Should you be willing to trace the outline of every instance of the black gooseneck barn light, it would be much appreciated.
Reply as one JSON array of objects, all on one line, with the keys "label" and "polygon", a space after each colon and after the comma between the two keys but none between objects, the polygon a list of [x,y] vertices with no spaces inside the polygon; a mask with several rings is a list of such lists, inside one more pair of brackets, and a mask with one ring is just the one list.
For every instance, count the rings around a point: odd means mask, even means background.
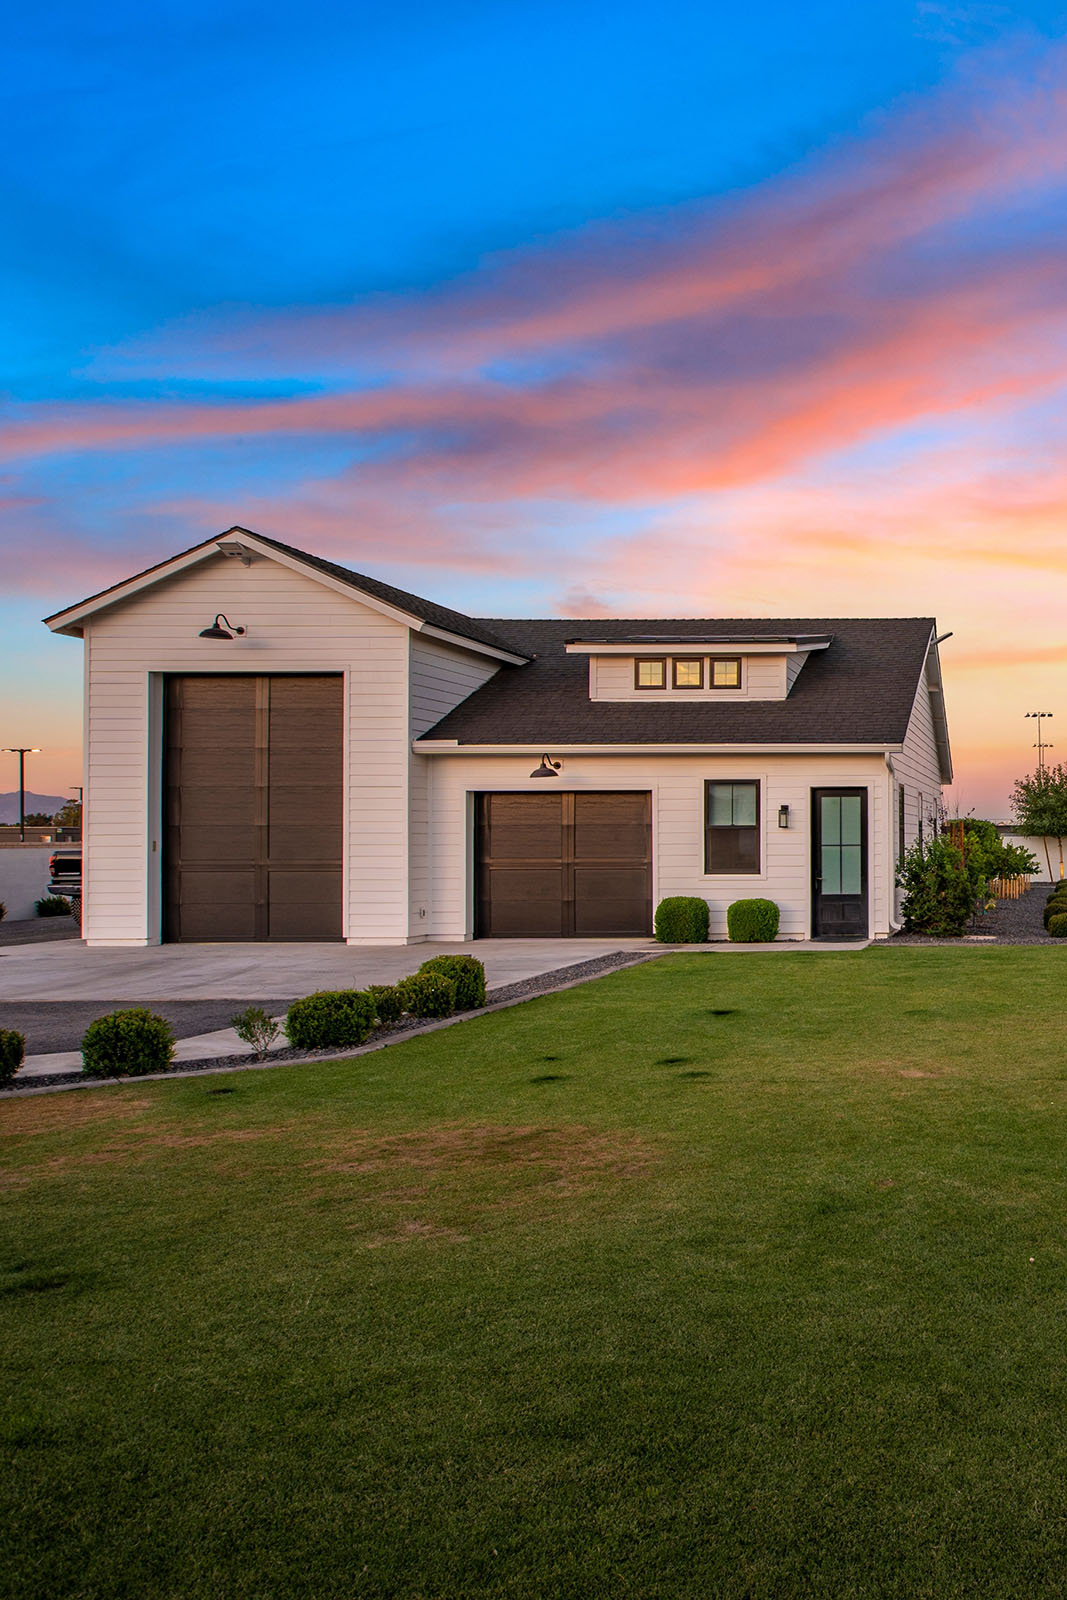
[{"label": "black gooseneck barn light", "polygon": [[199,637],[209,639],[232,641],[235,635],[242,636],[245,632],[244,627],[235,627],[229,621],[224,614],[217,614],[213,624],[200,632]]},{"label": "black gooseneck barn light", "polygon": [[546,753],[541,759],[540,765],[530,774],[530,778],[556,778],[563,763],[552,761]]}]

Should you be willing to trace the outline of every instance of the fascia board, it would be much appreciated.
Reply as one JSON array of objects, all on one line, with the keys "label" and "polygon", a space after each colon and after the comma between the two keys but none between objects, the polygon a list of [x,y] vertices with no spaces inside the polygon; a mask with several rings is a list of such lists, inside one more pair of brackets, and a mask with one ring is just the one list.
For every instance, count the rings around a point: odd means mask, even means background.
[{"label": "fascia board", "polygon": [[547,749],[554,755],[669,755],[676,754],[709,756],[728,755],[882,755],[902,752],[903,743],[819,743],[797,744],[776,743],[686,744],[563,744],[541,737],[521,744],[462,744],[453,740],[413,740],[413,752],[430,755],[521,756],[538,754]]},{"label": "fascia board", "polygon": [[780,641],[775,643],[736,641],[731,643],[678,638],[650,641],[635,641],[605,644],[578,642],[567,643],[564,647],[566,654],[601,655],[650,656],[681,651],[711,655],[781,655],[811,652],[828,648],[829,640],[810,644]]},{"label": "fascia board", "polygon": [[132,597],[159,582],[198,564],[217,551],[217,539],[212,539],[141,574],[137,577],[103,591],[89,599],[43,619],[51,631],[80,637],[82,623],[98,612]]}]

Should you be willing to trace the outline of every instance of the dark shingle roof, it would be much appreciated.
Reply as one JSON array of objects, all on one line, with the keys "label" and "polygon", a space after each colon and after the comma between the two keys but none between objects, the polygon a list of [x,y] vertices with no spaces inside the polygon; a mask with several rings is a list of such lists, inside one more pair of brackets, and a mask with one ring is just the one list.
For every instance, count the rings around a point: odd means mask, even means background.
[{"label": "dark shingle roof", "polygon": [[464,614],[307,552],[264,535],[234,527],[223,538],[230,536],[238,537],[243,533],[357,589],[445,631],[517,655],[526,654],[495,632],[495,624],[491,625],[484,619],[474,619]]},{"label": "dark shingle roof", "polygon": [[[534,657],[525,667],[502,667],[494,677],[421,737],[425,740],[457,740],[462,744],[535,744],[541,746],[584,744],[898,744],[903,742],[933,629],[933,619],[598,619],[594,621],[483,619],[488,628],[508,638],[514,651]],[[779,701],[678,701],[655,698],[623,702],[591,701],[588,690],[589,657],[565,652],[566,641],[584,637],[622,641],[653,629],[685,639],[725,634],[833,635],[830,647],[810,653],[787,698]]]}]

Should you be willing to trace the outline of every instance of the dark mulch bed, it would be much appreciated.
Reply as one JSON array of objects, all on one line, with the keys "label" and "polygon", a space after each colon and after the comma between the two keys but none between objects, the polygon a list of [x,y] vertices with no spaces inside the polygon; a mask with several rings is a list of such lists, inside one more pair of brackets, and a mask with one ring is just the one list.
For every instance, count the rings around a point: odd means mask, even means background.
[{"label": "dark mulch bed", "polygon": [[979,942],[1007,945],[1056,944],[1065,942],[1050,939],[1043,927],[1042,915],[1050,887],[1049,883],[1037,883],[1020,899],[999,901],[996,910],[979,918],[976,925],[963,938],[939,939],[917,934],[896,934],[890,942],[894,944],[925,945],[973,944]]},{"label": "dark mulch bed", "polygon": [[[525,980],[488,991],[486,1004],[491,1006],[534,997],[566,984],[591,979],[615,969],[649,959],[648,955],[620,951],[544,973]],[[247,1067],[256,1063],[253,1055],[246,1051],[237,1055],[178,1061],[174,1065],[173,1072],[190,1072]],[[313,1061],[336,1057],[344,1052],[335,1048],[318,1051],[306,1051],[282,1046],[268,1051],[262,1063],[266,1065]],[[392,1027],[375,1030],[361,1048],[388,1043],[423,1025],[426,1020],[407,1015]],[[15,1090],[41,1089],[85,1080],[81,1074],[68,1072],[17,1080],[11,1087]],[[164,1010],[163,1004],[146,1001],[148,1008]],[[474,1011],[459,1015],[475,1018],[480,1012]],[[223,1006],[239,1004],[235,1002],[218,1002]],[[96,1080],[106,1082],[130,1080]]]}]

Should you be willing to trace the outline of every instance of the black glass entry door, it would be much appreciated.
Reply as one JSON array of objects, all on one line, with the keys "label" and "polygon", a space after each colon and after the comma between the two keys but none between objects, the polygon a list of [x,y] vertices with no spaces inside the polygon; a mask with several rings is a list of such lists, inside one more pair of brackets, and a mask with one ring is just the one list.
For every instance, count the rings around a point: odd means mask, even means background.
[{"label": "black glass entry door", "polygon": [[866,938],[869,933],[868,894],[868,845],[867,790],[859,788],[825,789],[812,790],[812,852],[813,876],[812,937],[828,939]]}]

